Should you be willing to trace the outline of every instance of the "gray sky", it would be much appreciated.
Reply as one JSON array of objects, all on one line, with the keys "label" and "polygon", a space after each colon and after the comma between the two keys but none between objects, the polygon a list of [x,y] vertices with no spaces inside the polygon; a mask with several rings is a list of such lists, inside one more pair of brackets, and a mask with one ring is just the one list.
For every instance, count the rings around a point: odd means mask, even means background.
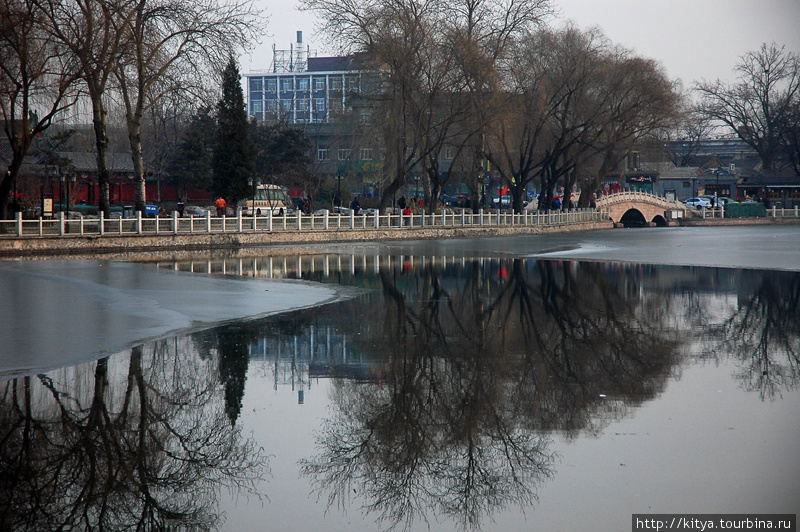
[{"label": "gray sky", "polygon": [[[687,88],[700,79],[733,81],[733,67],[744,53],[756,50],[765,42],[774,42],[800,54],[800,0],[555,0],[554,5],[561,15],[551,23],[556,26],[570,19],[579,27],[599,26],[611,41],[631,49],[638,55],[660,61],[671,78],[680,78]],[[241,73],[269,69],[272,61],[272,45],[285,50],[295,41],[297,30],[303,31],[304,43],[321,56],[333,54],[322,45],[322,39],[315,35],[315,18],[312,14],[295,11],[295,0],[256,0],[270,17],[267,37],[249,54],[241,58]]]}]

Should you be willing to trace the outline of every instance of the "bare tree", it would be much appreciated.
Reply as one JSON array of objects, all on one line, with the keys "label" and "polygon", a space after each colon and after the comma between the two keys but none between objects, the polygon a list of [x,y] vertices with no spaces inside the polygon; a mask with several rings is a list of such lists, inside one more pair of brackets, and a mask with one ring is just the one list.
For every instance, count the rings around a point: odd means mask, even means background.
[{"label": "bare tree", "polygon": [[522,209],[522,195],[529,184],[538,178],[541,186],[540,207],[549,208],[557,181],[563,181],[566,189],[564,208],[569,205],[569,192],[580,177],[582,190],[590,193],[580,198],[585,207],[608,169],[612,169],[637,140],[671,125],[679,97],[659,66],[652,61],[633,56],[625,49],[613,46],[596,28],[584,31],[569,27],[556,31],[544,30],[530,36],[521,43],[506,75],[508,90],[503,93],[504,103],[492,124],[492,135],[488,144],[487,156],[512,193],[515,211]]},{"label": "bare tree", "polygon": [[197,73],[221,71],[232,53],[254,39],[263,28],[250,0],[237,0],[231,3],[219,3],[215,0],[138,0],[125,6],[131,13],[115,20],[126,24],[116,30],[127,39],[126,45],[121,51],[120,61],[115,72],[124,104],[134,171],[135,189],[135,209],[143,212],[145,208],[145,176],[142,153],[142,122],[146,111],[170,92],[180,92],[184,97],[204,91],[204,77]]},{"label": "bare tree", "polygon": [[464,94],[485,94],[485,80],[492,76],[484,68],[487,59],[490,66],[501,57],[509,42],[522,31],[540,20],[547,12],[548,2],[475,0],[452,3],[439,0],[405,0],[397,2],[384,0],[356,3],[339,0],[304,0],[301,4],[304,9],[316,11],[325,22],[322,28],[347,50],[365,52],[373,67],[381,73],[383,89],[376,104],[382,128],[381,135],[385,143],[384,158],[388,184],[382,194],[381,207],[385,207],[412,172],[423,176],[430,207],[435,201],[443,177],[438,168],[439,155],[446,144],[454,139],[469,139],[465,127],[456,135],[455,124],[462,120],[465,110],[477,110],[476,98],[466,99]]},{"label": "bare tree", "polygon": [[451,6],[448,15],[450,31],[447,52],[455,58],[464,85],[463,89],[469,100],[472,112],[472,123],[468,135],[463,135],[466,158],[472,161],[472,179],[468,179],[468,185],[472,191],[472,206],[475,211],[484,203],[484,176],[488,169],[488,136],[491,123],[502,114],[503,96],[510,87],[503,81],[503,73],[515,62],[514,45],[537,27],[553,12],[548,0],[530,0],[502,2],[495,0],[461,0]]},{"label": "bare tree", "polygon": [[708,138],[715,127],[713,123],[709,118],[692,107],[681,114],[676,134],[676,138],[668,147],[668,152],[673,164],[679,167],[687,166],[692,159],[698,152],[703,142]]},{"label": "bare tree", "polygon": [[0,219],[6,219],[8,212],[8,196],[18,179],[21,166],[34,138],[48,128],[58,114],[68,108],[75,102],[76,94],[75,86],[76,74],[75,63],[66,55],[63,47],[51,39],[44,14],[34,0],[0,0],[0,117],[3,121],[4,131],[10,145],[12,154],[6,171],[0,177]]},{"label": "bare tree", "polygon": [[78,66],[81,78],[85,85],[92,108],[92,119],[95,137],[97,169],[99,189],[99,210],[108,217],[110,210],[108,155],[109,141],[107,131],[107,119],[108,111],[106,101],[108,84],[117,68],[121,47],[127,42],[118,35],[118,28],[128,26],[132,13],[129,8],[130,0],[37,0],[49,22],[52,37],[68,49]]},{"label": "bare tree", "polygon": [[761,159],[763,171],[778,170],[781,147],[778,121],[789,113],[800,97],[800,55],[786,51],[785,47],[766,43],[759,50],[746,53],[734,69],[738,73],[737,83],[727,85],[721,81],[698,83],[695,89],[701,98],[698,110],[706,116],[725,125],[756,151]]},{"label": "bare tree", "polygon": [[800,175],[800,98],[795,98],[792,104],[787,108],[785,113],[778,120],[778,130],[781,144],[787,161],[795,174]]}]

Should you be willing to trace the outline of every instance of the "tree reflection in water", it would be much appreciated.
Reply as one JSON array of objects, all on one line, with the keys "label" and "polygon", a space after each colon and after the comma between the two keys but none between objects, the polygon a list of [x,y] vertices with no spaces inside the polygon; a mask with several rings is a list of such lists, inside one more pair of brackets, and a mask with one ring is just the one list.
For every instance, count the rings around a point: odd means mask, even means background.
[{"label": "tree reflection in water", "polygon": [[758,391],[762,399],[774,400],[781,395],[781,391],[795,389],[800,381],[800,275],[794,272],[761,272],[752,278],[739,295],[737,309],[711,332],[715,342],[713,353],[728,353],[741,363],[741,370],[738,375],[747,390]]},{"label": "tree reflection in water", "polygon": [[[391,528],[410,528],[419,521],[447,520],[464,529],[478,528],[508,507],[532,508],[540,485],[556,473],[556,460],[548,438],[555,433],[569,438],[599,434],[610,422],[628,415],[632,408],[659,395],[701,340],[704,358],[732,357],[739,365],[743,386],[772,401],[800,381],[800,276],[796,273],[504,259],[466,259],[436,264],[435,260],[389,262],[389,267],[367,267],[367,257],[334,256],[323,268],[308,272],[297,257],[295,274],[307,278],[377,289],[362,297],[281,317],[228,324],[184,338],[147,344],[126,354],[42,375],[0,383],[0,530],[111,529],[216,528],[222,520],[215,502],[220,485],[257,495],[254,485],[268,470],[265,456],[252,440],[244,439],[237,429],[253,345],[262,345],[264,357],[280,357],[281,345],[294,344],[292,369],[302,362],[295,347],[305,341],[317,376],[332,376],[332,411],[317,434],[317,454],[301,462],[301,471],[331,508],[360,505],[364,513]],[[311,346],[322,328],[338,338],[326,338],[359,363],[321,371]],[[249,274],[239,259],[241,274],[290,275],[253,260]]]},{"label": "tree reflection in water", "polygon": [[[647,305],[633,279],[608,274],[602,265],[508,260],[487,265],[477,261],[451,272],[430,267],[407,273],[380,271],[383,302],[358,332],[362,349],[383,353],[382,379],[372,384],[338,381],[335,416],[327,420],[318,436],[320,454],[302,463],[302,473],[310,477],[318,494],[326,496],[329,505],[344,508],[358,499],[364,511],[390,527],[410,528],[416,520],[428,521],[429,516],[451,519],[462,528],[477,528],[495,513],[513,504],[525,508],[535,503],[538,484],[553,474],[554,459],[545,433],[555,430],[570,435],[586,430],[591,432],[662,390],[677,357],[679,342],[677,332],[659,326],[669,311],[668,305]],[[346,319],[359,324],[356,315]]]},{"label": "tree reflection in water", "polygon": [[221,486],[258,495],[254,490],[255,482],[268,472],[266,458],[251,440],[243,439],[237,429],[232,427],[219,395],[217,370],[206,360],[188,356],[175,339],[133,348],[128,358],[119,356],[39,376],[10,380],[0,386],[0,530],[162,530],[174,525],[192,529],[212,529],[220,523],[216,497]]}]

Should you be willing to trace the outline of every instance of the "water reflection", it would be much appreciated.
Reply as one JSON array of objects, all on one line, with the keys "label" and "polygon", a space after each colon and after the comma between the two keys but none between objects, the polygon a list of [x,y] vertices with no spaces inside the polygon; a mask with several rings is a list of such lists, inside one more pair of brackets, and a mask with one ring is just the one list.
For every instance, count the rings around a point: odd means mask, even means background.
[{"label": "water reflection", "polygon": [[214,502],[219,485],[248,490],[267,472],[265,455],[254,441],[241,437],[242,406],[254,368],[270,371],[274,387],[291,386],[300,404],[318,379],[332,379],[330,407],[316,432],[316,451],[297,466],[312,491],[331,508],[358,509],[384,527],[411,528],[417,523],[446,520],[459,529],[478,528],[508,508],[531,509],[543,484],[558,472],[551,439],[554,433],[569,439],[598,435],[612,422],[630,415],[635,407],[657,398],[689,363],[734,359],[741,386],[770,401],[797,387],[800,376],[800,273],[509,259],[372,254],[291,257],[240,257],[161,262],[157,267],[196,273],[303,279],[370,288],[365,296],[324,307],[256,321],[236,322],[169,341],[151,343],[97,363],[3,383],[0,414],[0,483],[6,503],[0,503],[0,528],[20,529],[160,527],[175,523],[214,529],[221,522]]},{"label": "water reflection", "polygon": [[[361,254],[247,258],[169,264],[169,268],[252,276],[301,278],[375,288],[375,292],[353,304],[341,304],[334,313],[319,313],[314,328],[306,328],[309,367],[320,366],[320,353],[313,349],[315,333],[337,331],[338,342],[362,357],[361,379],[342,371],[348,350],[335,363],[325,355],[340,376],[332,399],[335,409],[318,432],[318,454],[303,461],[301,470],[329,506],[345,508],[354,504],[386,525],[409,528],[417,520],[448,518],[462,528],[475,528],[509,506],[529,507],[536,499],[537,486],[556,472],[547,436],[554,431],[573,439],[582,434],[597,434],[611,422],[628,415],[632,408],[661,394],[670,378],[679,376],[683,365],[693,360],[734,355],[742,364],[742,382],[766,396],[797,385],[797,274],[748,271],[459,257],[423,257]],[[770,306],[782,320],[753,320],[753,309]],[[750,348],[755,337],[773,338],[778,332],[783,344]],[[704,346],[700,355],[687,353],[696,340]],[[298,332],[283,331],[278,336],[297,340]],[[767,358],[771,369],[759,371]]]},{"label": "water reflection", "polygon": [[217,499],[220,486],[258,495],[253,489],[255,482],[268,473],[267,460],[254,441],[242,437],[238,430],[232,430],[225,410],[218,399],[218,376],[211,363],[198,357],[191,345],[174,339],[132,348],[130,353],[42,375],[14,379],[0,385],[0,530],[162,530],[178,526],[188,529],[215,529],[220,522]]},{"label": "water reflection", "polygon": [[781,396],[782,391],[796,388],[800,377],[800,276],[790,272],[771,272],[765,275],[753,275],[738,293],[738,305],[723,321],[710,328],[709,335],[713,340],[710,356],[717,357],[723,352],[736,359],[740,364],[740,370],[737,376],[742,382],[745,389],[758,392],[762,399],[774,400]]}]

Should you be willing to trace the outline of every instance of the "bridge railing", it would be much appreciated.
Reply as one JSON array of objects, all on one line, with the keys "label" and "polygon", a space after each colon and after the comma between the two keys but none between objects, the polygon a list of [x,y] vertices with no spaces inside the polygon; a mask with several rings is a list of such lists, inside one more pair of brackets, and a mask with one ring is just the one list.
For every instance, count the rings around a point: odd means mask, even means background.
[{"label": "bridge railing", "polygon": [[172,217],[144,218],[139,215],[134,218],[111,218],[80,216],[72,219],[62,215],[54,218],[23,219],[19,214],[15,220],[0,221],[0,238],[93,236],[100,237],[146,235],[187,235],[217,233],[260,233],[322,231],[406,230],[434,227],[493,227],[516,226],[552,226],[604,221],[608,219],[608,211],[601,209],[579,209],[571,211],[527,212],[517,214],[498,211],[481,211],[477,213],[448,210],[435,214],[418,213],[409,215],[393,214],[381,214],[375,211],[356,214],[329,213],[306,215],[299,212],[282,216],[256,216],[212,217],[209,212],[206,216],[178,217],[176,212]]},{"label": "bridge railing", "polygon": [[671,200],[655,194],[639,191],[621,191],[600,196],[595,202],[599,207],[621,202],[645,202],[654,203],[664,207],[673,209],[678,208],[684,210],[686,206],[676,200]]}]

